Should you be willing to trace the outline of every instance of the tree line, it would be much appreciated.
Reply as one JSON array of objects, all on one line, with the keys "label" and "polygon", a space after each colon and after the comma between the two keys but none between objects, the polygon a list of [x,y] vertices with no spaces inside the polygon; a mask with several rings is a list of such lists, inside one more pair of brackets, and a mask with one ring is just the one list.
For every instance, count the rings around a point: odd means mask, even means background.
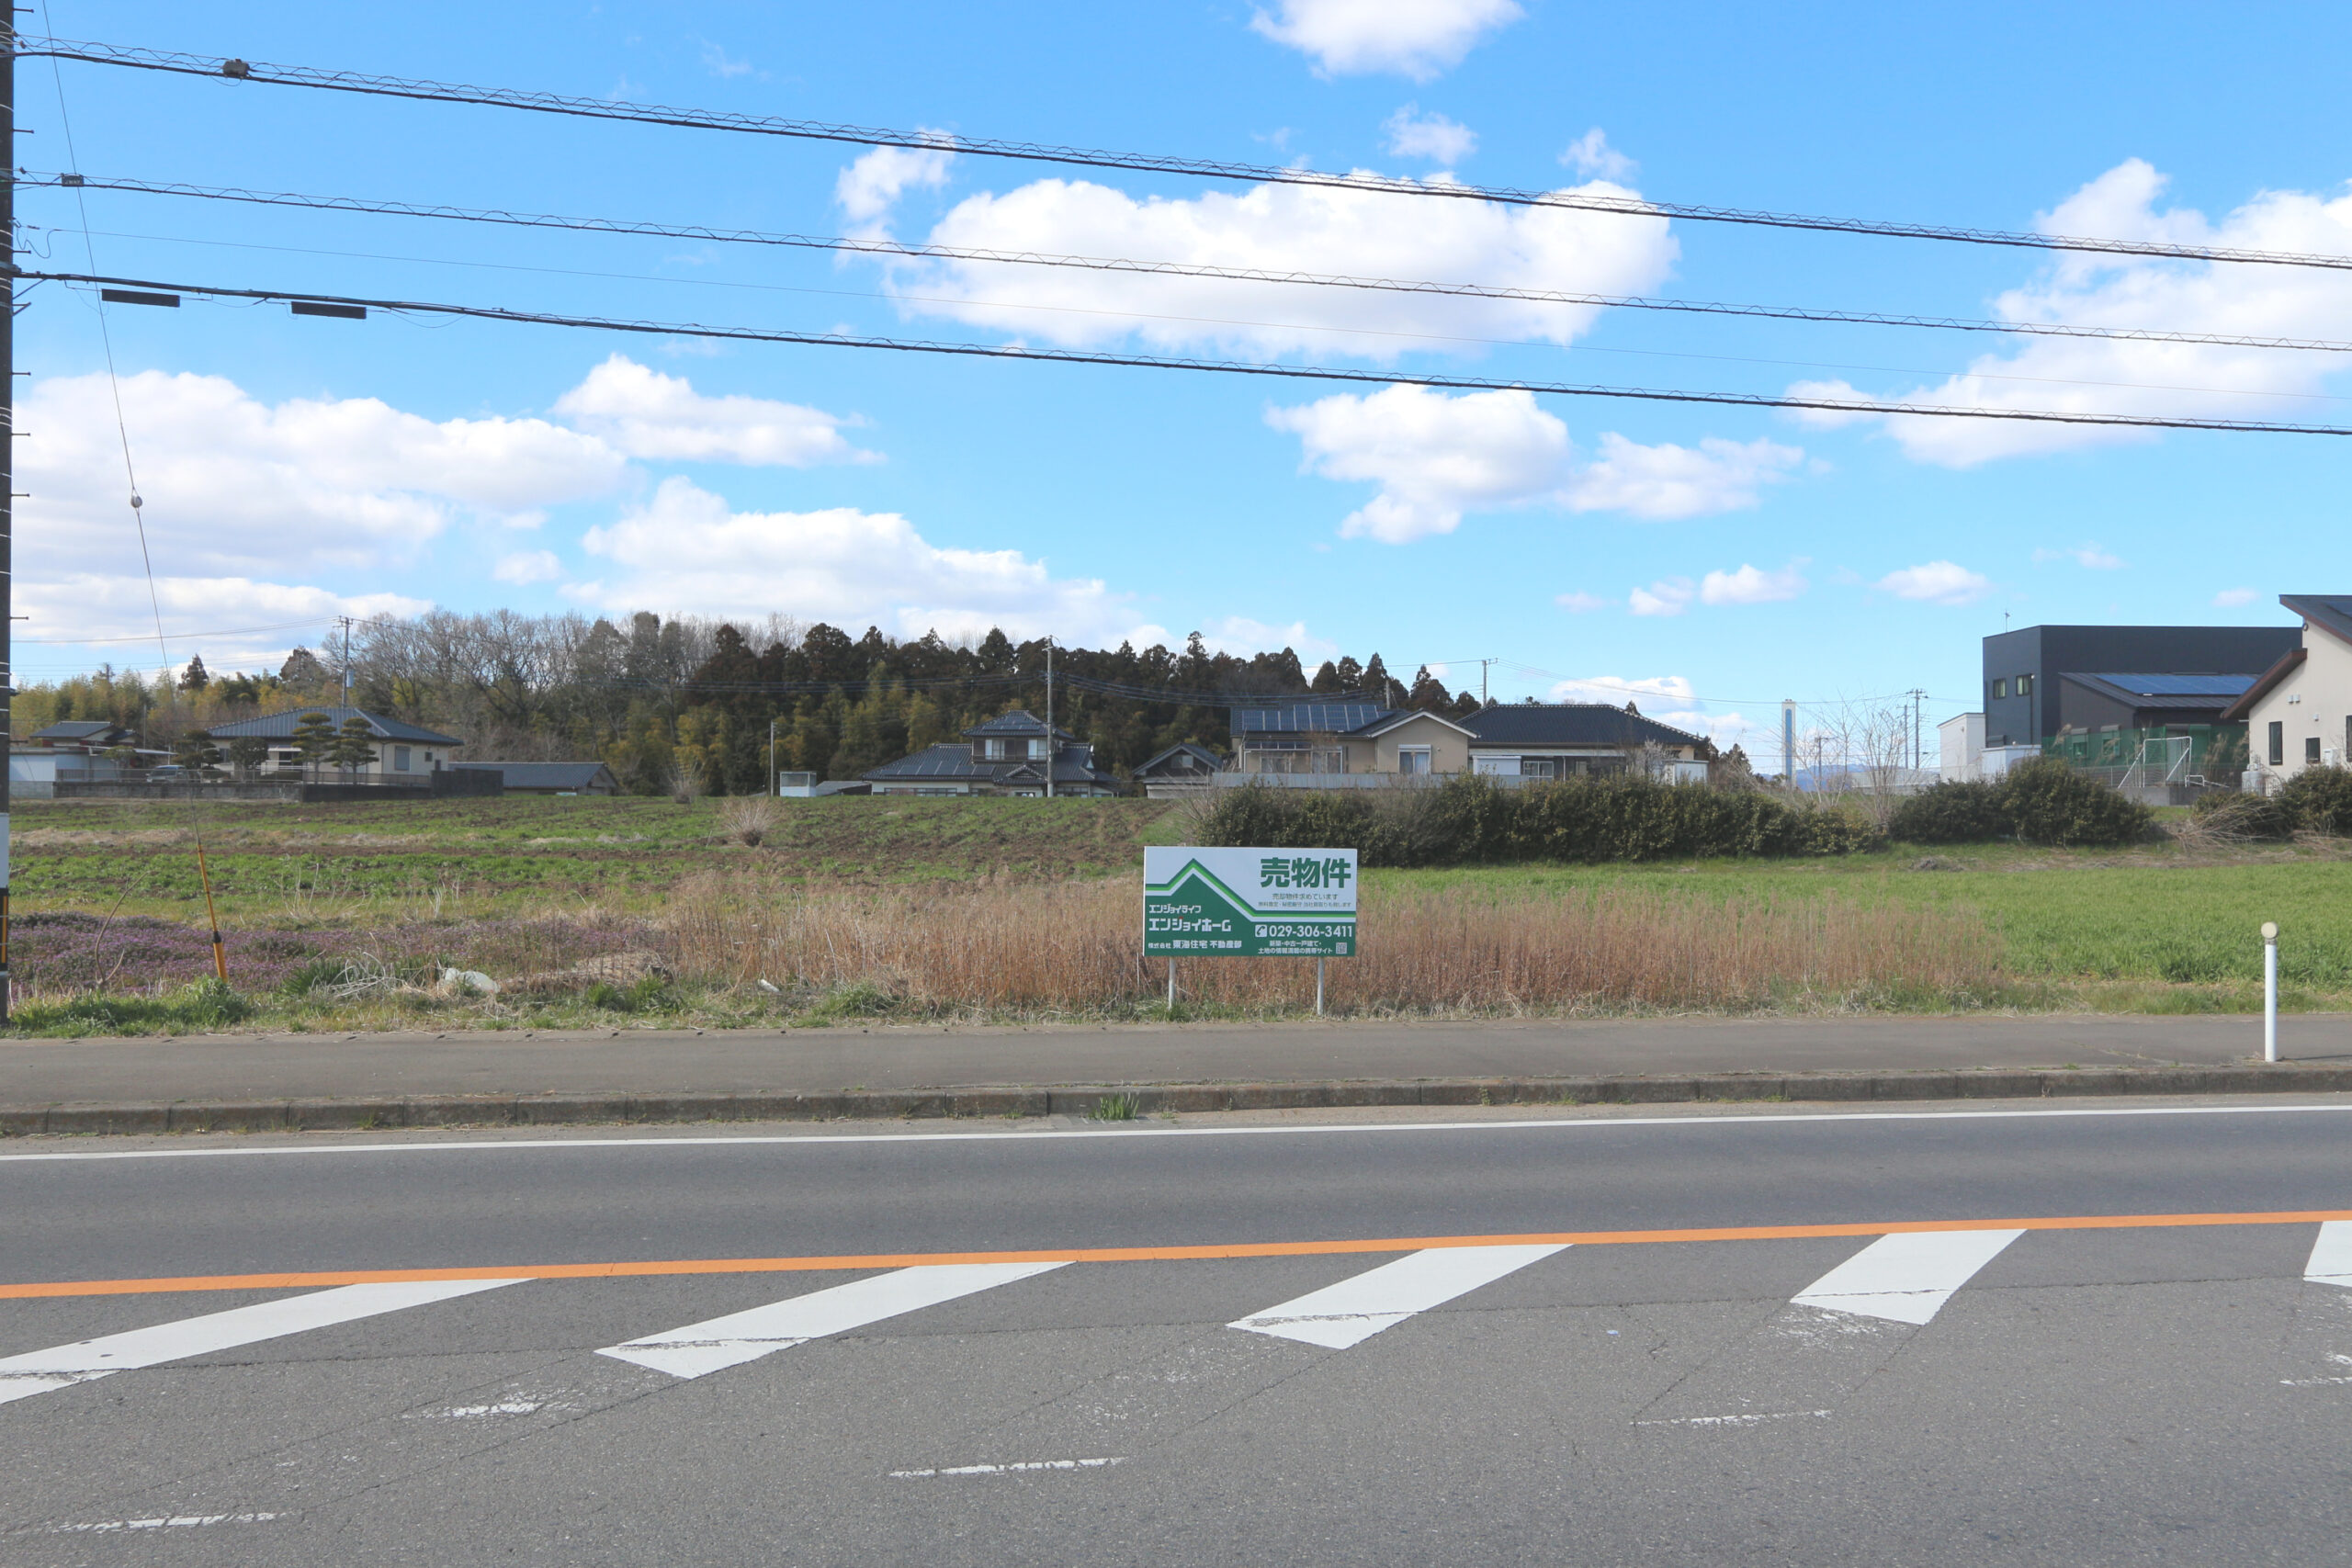
[{"label": "tree line", "polygon": [[[212,674],[195,658],[176,673],[101,670],[17,693],[12,729],[19,737],[67,718],[106,719],[138,732],[141,747],[170,750],[217,725],[299,706],[340,704],[346,674],[354,705],[461,736],[469,761],[602,760],[630,792],[666,793],[689,779],[718,794],[761,793],[770,767],[846,780],[1016,706],[1046,713],[1047,641],[1013,641],[1000,629],[975,642],[949,642],[934,633],[902,642],[869,626],[863,637],[777,615],[754,624],[639,613],[620,618],[440,611],[356,627],[346,662],[342,648],[298,649],[274,671]],[[1054,722],[1093,746],[1098,764],[1122,775],[1166,747],[1190,740],[1222,754],[1229,748],[1227,702],[1234,698],[1359,694],[1384,705],[1466,715],[1480,705],[1472,692],[1452,693],[1424,667],[1408,681],[1392,675],[1379,655],[1325,661],[1310,674],[1291,649],[1243,657],[1211,650],[1196,631],[1182,648],[1052,649]]]}]

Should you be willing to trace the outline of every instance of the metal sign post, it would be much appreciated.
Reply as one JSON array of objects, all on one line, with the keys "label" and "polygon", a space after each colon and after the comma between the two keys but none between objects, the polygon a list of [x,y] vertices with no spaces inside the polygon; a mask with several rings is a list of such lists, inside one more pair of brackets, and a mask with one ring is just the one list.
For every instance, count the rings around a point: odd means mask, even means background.
[{"label": "metal sign post", "polygon": [[1170,960],[1169,1006],[1175,1005],[1175,959],[1181,955],[1314,957],[1317,961],[1317,1013],[1324,1013],[1326,958],[1351,956],[1357,948],[1358,853],[1352,849],[1148,847],[1145,852],[1143,954]]}]

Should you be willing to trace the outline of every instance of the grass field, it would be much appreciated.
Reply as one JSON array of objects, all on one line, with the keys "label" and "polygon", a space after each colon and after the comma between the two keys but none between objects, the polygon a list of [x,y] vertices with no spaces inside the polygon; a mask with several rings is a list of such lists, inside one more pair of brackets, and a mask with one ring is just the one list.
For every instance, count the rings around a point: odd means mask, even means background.
[{"label": "grass field", "polygon": [[[172,1000],[210,967],[193,848],[200,828],[211,868],[243,1020],[345,1028],[436,1010],[449,1021],[496,1027],[630,1010],[719,1024],[910,1010],[925,1016],[1147,1016],[1154,988],[1124,959],[1125,894],[1146,843],[1180,840],[1187,819],[1160,802],[841,798],[789,803],[756,849],[726,839],[717,802],[523,798],[307,807],[28,801],[14,813],[15,967],[34,1005],[22,1021],[47,1033],[227,1023],[220,999]],[[2352,844],[2281,846],[2216,858],[2163,844],[2112,852],[2045,852],[2011,845],[1889,852],[1834,860],[1368,872],[1363,960],[1334,990],[1354,1010],[1399,1012],[2001,1007],[2233,1011],[2259,1006],[2260,922],[2277,919],[2288,1007],[2352,1007]],[[340,999],[302,990],[364,954],[384,973],[428,982],[445,963],[508,977],[627,949],[670,954],[674,980],[513,1005],[422,998],[412,986]],[[1197,1003],[1236,1017],[1294,1008],[1295,987],[1266,966],[1202,974]],[[1014,934],[993,947],[965,933],[1001,925]],[[1019,934],[1049,909],[1061,926]],[[1645,944],[1681,956],[1650,964]]]}]

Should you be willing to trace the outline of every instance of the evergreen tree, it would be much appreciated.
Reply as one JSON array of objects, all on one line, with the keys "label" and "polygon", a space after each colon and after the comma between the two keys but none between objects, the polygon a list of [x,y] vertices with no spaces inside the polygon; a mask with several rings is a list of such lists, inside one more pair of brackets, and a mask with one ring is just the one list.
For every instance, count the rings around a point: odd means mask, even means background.
[{"label": "evergreen tree", "polygon": [[180,691],[191,694],[202,694],[210,682],[210,678],[199,654],[192,654],[180,677],[177,684]]},{"label": "evergreen tree", "polygon": [[325,713],[313,711],[303,714],[298,717],[292,738],[305,769],[313,773],[334,749],[337,737],[333,719]]},{"label": "evergreen tree", "polygon": [[376,759],[375,738],[368,721],[356,713],[348,716],[333,735],[326,756],[328,762],[347,774],[354,773],[367,767]]}]

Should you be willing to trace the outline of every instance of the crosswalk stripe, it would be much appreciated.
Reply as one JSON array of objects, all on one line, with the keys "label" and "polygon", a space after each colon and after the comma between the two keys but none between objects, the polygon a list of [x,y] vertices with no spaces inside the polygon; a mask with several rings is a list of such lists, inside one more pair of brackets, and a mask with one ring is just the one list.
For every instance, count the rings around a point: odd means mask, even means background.
[{"label": "crosswalk stripe", "polygon": [[1432,1248],[1419,1251],[1228,1325],[1235,1328],[1293,1339],[1333,1349],[1345,1349],[1413,1315],[1437,1306],[1566,1249],[1566,1244]]},{"label": "crosswalk stripe", "polygon": [[903,1269],[726,1315],[599,1350],[598,1354],[644,1366],[683,1379],[696,1378],[818,1338],[838,1334],[1065,1267],[1061,1260],[1010,1263],[932,1265]]},{"label": "crosswalk stripe", "polygon": [[254,1304],[23,1354],[0,1360],[0,1404],[130,1370],[145,1368],[518,1283],[518,1280],[497,1279],[354,1285]]},{"label": "crosswalk stripe", "polygon": [[1951,1296],[2024,1232],[2022,1230],[1890,1234],[1868,1246],[1793,1298],[1796,1304],[1920,1325],[1928,1323]]},{"label": "crosswalk stripe", "polygon": [[2311,1281],[2352,1288],[2352,1222],[2330,1221],[2322,1223],[2305,1269],[2305,1279]]}]

